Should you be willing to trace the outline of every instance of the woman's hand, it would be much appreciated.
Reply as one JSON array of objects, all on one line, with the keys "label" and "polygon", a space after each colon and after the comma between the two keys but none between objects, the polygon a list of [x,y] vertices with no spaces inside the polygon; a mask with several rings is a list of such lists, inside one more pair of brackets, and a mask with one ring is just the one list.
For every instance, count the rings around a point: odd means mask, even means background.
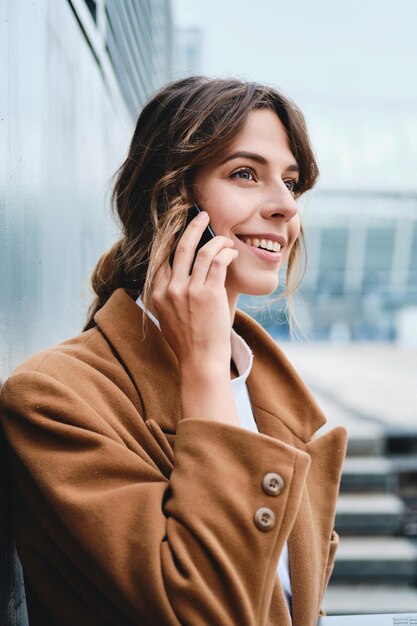
[{"label": "woman's hand", "polygon": [[175,254],[172,269],[167,261],[156,271],[151,302],[156,311],[163,335],[177,356],[181,371],[195,372],[197,367],[200,373],[212,374],[214,369],[230,376],[230,367],[231,351],[230,342],[231,322],[225,283],[227,266],[239,256],[230,237],[217,236],[206,244],[198,251],[191,275],[190,272],[197,245],[208,222],[208,214],[204,211],[191,221],[179,241]]},{"label": "woman's hand", "polygon": [[208,222],[208,214],[202,211],[188,226],[180,239],[176,250],[172,270],[167,260],[156,272],[151,301],[156,310],[163,335],[177,356],[181,377],[181,395],[182,418],[202,418],[238,425],[239,421],[230,383],[230,370],[231,348],[230,340],[231,326],[230,313],[225,285],[227,267],[238,255],[232,240],[218,235],[199,249],[191,275],[190,272],[197,245]]}]

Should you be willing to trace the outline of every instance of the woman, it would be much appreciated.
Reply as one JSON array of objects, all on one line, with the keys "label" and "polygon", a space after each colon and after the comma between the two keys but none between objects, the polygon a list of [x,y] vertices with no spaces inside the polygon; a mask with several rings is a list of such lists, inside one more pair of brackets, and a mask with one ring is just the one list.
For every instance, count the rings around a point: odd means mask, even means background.
[{"label": "woman", "polygon": [[[147,104],[140,115],[127,158],[119,171],[113,195],[123,230],[121,239],[99,262],[92,281],[97,295],[85,331],[78,337],[31,357],[12,374],[2,392],[3,425],[9,441],[17,489],[16,540],[25,575],[30,623],[37,625],[108,625],[313,626],[318,620],[322,598],[332,569],[337,540],[333,528],[336,499],[345,447],[345,432],[341,427],[315,439],[314,434],[326,419],[277,345],[255,321],[236,309],[239,293],[266,295],[276,290],[280,268],[286,263],[289,289],[299,252],[301,231],[296,199],[316,182],[317,169],[302,115],[292,102],[271,88],[232,80],[215,80],[193,77],[168,85]],[[194,253],[209,223],[216,236]],[[196,202],[203,211],[184,229],[190,209]]]}]

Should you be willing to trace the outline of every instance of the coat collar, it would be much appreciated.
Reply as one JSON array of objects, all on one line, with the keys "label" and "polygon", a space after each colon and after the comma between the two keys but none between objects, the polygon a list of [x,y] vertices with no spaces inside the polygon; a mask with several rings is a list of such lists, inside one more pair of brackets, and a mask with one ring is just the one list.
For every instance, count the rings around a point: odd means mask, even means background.
[{"label": "coat collar", "polygon": [[[105,305],[97,312],[94,318],[97,325],[114,349],[130,375],[141,397],[145,419],[154,419],[165,432],[175,432],[181,409],[178,390],[180,382],[178,362],[174,353],[159,330],[151,321],[148,325],[146,337],[143,333],[142,323],[144,312],[123,289],[117,289]],[[302,381],[275,342],[257,322],[241,311],[237,309],[234,324],[235,331],[243,337],[253,351],[254,359],[252,370],[247,380],[248,389],[259,429],[266,434],[274,435],[280,421],[297,437],[305,442],[309,441],[317,429],[325,423],[326,419]]]}]

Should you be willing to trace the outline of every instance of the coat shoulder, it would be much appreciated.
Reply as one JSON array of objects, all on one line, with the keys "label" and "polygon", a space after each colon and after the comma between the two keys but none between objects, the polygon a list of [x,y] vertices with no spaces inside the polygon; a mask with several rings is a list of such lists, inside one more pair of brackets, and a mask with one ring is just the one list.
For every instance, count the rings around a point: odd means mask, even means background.
[{"label": "coat shoulder", "polygon": [[112,392],[116,393],[122,391],[134,404],[138,404],[137,393],[122,363],[98,327],[93,328],[54,346],[40,351],[32,355],[15,368],[4,383],[0,392],[0,411],[17,402],[28,404],[38,395],[33,393],[34,388],[46,397],[54,395],[58,387],[65,388],[69,391],[87,397],[109,397]]}]

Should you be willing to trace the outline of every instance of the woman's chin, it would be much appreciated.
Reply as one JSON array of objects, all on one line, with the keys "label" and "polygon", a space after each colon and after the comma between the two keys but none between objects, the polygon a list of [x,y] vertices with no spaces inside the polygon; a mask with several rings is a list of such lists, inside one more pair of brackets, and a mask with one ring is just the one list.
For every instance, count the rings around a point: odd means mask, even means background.
[{"label": "woman's chin", "polygon": [[267,296],[272,294],[277,289],[278,285],[277,283],[274,287],[267,289],[268,288],[263,289],[259,288],[259,287],[251,289],[247,289],[246,291],[242,291],[241,293],[246,295],[261,296]]},{"label": "woman's chin", "polygon": [[234,284],[232,285],[226,281],[226,287],[232,289],[238,293],[256,296],[266,296],[271,294],[278,288],[278,276],[276,275],[267,279],[249,280],[233,281]]}]

